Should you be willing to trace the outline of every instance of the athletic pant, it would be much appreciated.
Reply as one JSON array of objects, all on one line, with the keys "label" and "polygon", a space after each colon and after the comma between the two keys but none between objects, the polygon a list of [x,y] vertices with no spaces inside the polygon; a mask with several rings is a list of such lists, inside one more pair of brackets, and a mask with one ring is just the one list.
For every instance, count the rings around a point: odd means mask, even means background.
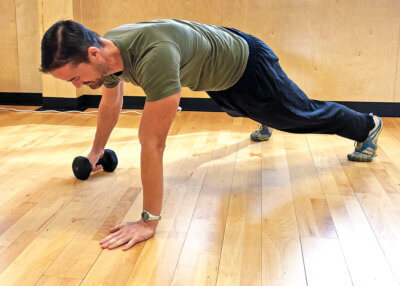
[{"label": "athletic pant", "polygon": [[355,111],[337,103],[326,101],[311,100],[306,95],[293,81],[289,79],[279,64],[279,59],[269,47],[261,40],[253,36],[232,28],[227,28],[246,40],[249,46],[249,58],[243,75],[235,85],[226,90],[220,91],[207,91],[208,95],[228,114],[235,117],[246,117],[275,129],[293,133],[305,133],[336,134],[343,137],[360,142],[365,140],[369,132],[375,126],[372,116]]}]

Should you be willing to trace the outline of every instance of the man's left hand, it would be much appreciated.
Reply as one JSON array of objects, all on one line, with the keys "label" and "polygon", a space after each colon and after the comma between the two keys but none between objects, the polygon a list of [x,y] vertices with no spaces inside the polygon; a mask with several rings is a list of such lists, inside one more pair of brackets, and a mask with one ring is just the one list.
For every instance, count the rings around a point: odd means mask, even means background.
[{"label": "man's left hand", "polygon": [[126,244],[123,249],[124,251],[127,250],[136,244],[142,241],[149,239],[154,236],[156,226],[152,226],[148,223],[141,220],[136,222],[129,222],[123,223],[109,230],[112,233],[100,241],[101,246],[104,250],[104,248],[113,249],[125,244]]}]

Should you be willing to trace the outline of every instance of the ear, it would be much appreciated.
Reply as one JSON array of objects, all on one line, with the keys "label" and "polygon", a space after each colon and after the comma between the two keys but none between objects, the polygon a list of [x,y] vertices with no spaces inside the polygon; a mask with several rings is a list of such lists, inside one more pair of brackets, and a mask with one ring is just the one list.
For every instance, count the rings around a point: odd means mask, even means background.
[{"label": "ear", "polygon": [[93,59],[97,58],[100,54],[100,49],[97,47],[93,47],[93,46],[88,48],[88,55],[90,62]]}]

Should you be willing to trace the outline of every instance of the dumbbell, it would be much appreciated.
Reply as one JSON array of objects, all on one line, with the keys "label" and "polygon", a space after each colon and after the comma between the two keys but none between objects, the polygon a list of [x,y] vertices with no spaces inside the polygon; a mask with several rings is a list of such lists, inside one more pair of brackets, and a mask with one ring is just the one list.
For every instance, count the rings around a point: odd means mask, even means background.
[{"label": "dumbbell", "polygon": [[[91,164],[87,158],[82,156],[78,156],[73,160],[72,167],[73,172],[76,178],[81,180],[85,180],[89,177],[92,170]],[[99,159],[96,165],[102,165],[104,171],[109,172],[113,172],[116,168],[118,164],[118,160],[116,155],[114,151],[109,149],[105,149],[103,157]]]}]

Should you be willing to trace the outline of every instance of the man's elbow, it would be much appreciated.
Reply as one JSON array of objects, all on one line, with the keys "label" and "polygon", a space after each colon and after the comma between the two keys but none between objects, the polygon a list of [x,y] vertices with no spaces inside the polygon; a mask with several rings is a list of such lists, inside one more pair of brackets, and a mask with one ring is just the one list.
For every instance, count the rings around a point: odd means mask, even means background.
[{"label": "man's elbow", "polygon": [[121,110],[121,106],[119,102],[108,102],[101,100],[99,105],[99,109],[107,110],[107,111],[115,114],[119,114]]}]

